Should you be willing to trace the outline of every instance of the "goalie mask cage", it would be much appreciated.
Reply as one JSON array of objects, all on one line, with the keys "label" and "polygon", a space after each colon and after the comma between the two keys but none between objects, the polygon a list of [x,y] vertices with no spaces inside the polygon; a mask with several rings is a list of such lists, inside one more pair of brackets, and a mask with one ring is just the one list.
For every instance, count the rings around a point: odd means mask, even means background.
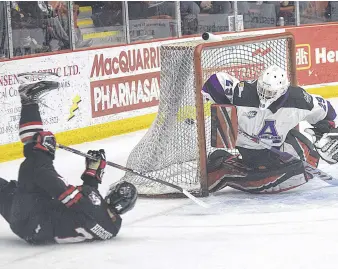
[{"label": "goalie mask cage", "polygon": [[[152,125],[138,144],[132,151],[127,162],[127,167],[146,174],[177,185],[193,193],[208,196],[207,155],[216,149],[211,147],[210,138],[210,103],[203,100],[201,90],[204,83],[215,72],[225,71],[241,80],[250,80],[257,79],[262,70],[273,64],[277,65],[287,70],[291,85],[296,85],[295,45],[293,35],[289,33],[275,34],[231,39],[214,42],[197,41],[173,43],[161,46],[160,54],[161,62],[160,99],[157,116]],[[127,172],[122,179],[131,182],[137,187],[139,194],[154,197],[180,196],[175,189]]]}]

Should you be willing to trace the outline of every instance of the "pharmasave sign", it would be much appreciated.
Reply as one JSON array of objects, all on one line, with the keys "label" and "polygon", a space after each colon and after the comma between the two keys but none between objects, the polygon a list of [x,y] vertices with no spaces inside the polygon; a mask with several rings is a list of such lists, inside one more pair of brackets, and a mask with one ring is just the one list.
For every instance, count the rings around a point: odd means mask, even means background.
[{"label": "pharmasave sign", "polygon": [[294,34],[296,43],[296,57],[297,73],[298,85],[310,85],[335,82],[337,81],[338,59],[338,46],[336,33],[338,33],[338,24],[331,24],[323,26],[307,26],[289,29],[287,30]]},{"label": "pharmasave sign", "polygon": [[93,118],[133,110],[154,106],[158,105],[159,95],[159,86],[160,76],[159,72],[152,72],[154,73],[141,74],[120,78],[91,82],[91,93],[92,115]]},{"label": "pharmasave sign", "polygon": [[92,115],[93,118],[134,110],[145,108],[158,105],[159,95],[160,68],[159,49],[157,43],[152,44],[148,44],[103,50],[93,56],[90,78],[91,78],[90,88]]}]

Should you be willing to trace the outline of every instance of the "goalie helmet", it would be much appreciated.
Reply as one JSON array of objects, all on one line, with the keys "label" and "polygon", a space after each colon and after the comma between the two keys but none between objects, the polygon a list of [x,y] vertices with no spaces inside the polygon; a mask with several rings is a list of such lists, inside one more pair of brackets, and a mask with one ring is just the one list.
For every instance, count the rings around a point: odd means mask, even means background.
[{"label": "goalie helmet", "polygon": [[262,72],[258,79],[257,86],[257,92],[259,97],[260,103],[259,108],[263,110],[267,109],[268,107],[280,97],[286,93],[290,84],[288,78],[286,71],[276,65],[272,65]]},{"label": "goalie helmet", "polygon": [[110,207],[119,214],[123,214],[127,212],[132,209],[135,205],[137,198],[137,191],[136,187],[132,184],[128,182],[124,181],[120,181],[113,184],[111,186],[105,198],[105,200],[109,206]]}]

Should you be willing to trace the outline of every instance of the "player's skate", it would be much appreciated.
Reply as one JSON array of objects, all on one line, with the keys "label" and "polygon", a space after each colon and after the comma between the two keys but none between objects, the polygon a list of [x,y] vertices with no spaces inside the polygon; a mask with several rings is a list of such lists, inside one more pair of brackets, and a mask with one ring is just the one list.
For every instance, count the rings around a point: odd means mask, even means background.
[{"label": "player's skate", "polygon": [[33,72],[35,73],[22,73],[18,75],[18,79],[20,84],[19,89],[19,93],[21,98],[21,102],[23,105],[34,104],[38,103],[40,98],[42,94],[58,88],[60,83],[57,81],[59,77],[57,74],[51,73],[39,73]]}]

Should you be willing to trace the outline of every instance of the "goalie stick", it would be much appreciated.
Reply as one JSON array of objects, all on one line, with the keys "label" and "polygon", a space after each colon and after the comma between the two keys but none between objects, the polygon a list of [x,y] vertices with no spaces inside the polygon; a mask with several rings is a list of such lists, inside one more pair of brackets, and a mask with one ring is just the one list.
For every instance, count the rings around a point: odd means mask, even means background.
[{"label": "goalie stick", "polygon": [[[182,193],[197,204],[205,208],[209,208],[210,206],[204,202],[197,198],[191,194],[185,189],[181,187],[176,185],[151,176],[146,175],[141,172],[136,171],[130,168],[125,167],[121,165],[108,161],[107,160],[107,165],[108,165],[121,170],[132,173],[139,176],[158,183],[165,185],[177,190]],[[95,160],[96,160],[96,158],[90,155],[75,149],[59,144],[57,144],[58,149],[59,148],[78,155]]]},{"label": "goalie stick", "polygon": [[[238,128],[238,132],[240,133],[248,139],[262,146],[267,149],[271,150],[274,153],[280,156],[282,161],[287,162],[297,159],[298,161],[298,158],[289,153],[285,152],[283,152],[271,146],[257,137],[253,136]],[[305,171],[317,177],[327,183],[333,186],[338,186],[338,180],[319,169],[310,165],[310,164],[305,161],[303,161],[303,163]]]}]

